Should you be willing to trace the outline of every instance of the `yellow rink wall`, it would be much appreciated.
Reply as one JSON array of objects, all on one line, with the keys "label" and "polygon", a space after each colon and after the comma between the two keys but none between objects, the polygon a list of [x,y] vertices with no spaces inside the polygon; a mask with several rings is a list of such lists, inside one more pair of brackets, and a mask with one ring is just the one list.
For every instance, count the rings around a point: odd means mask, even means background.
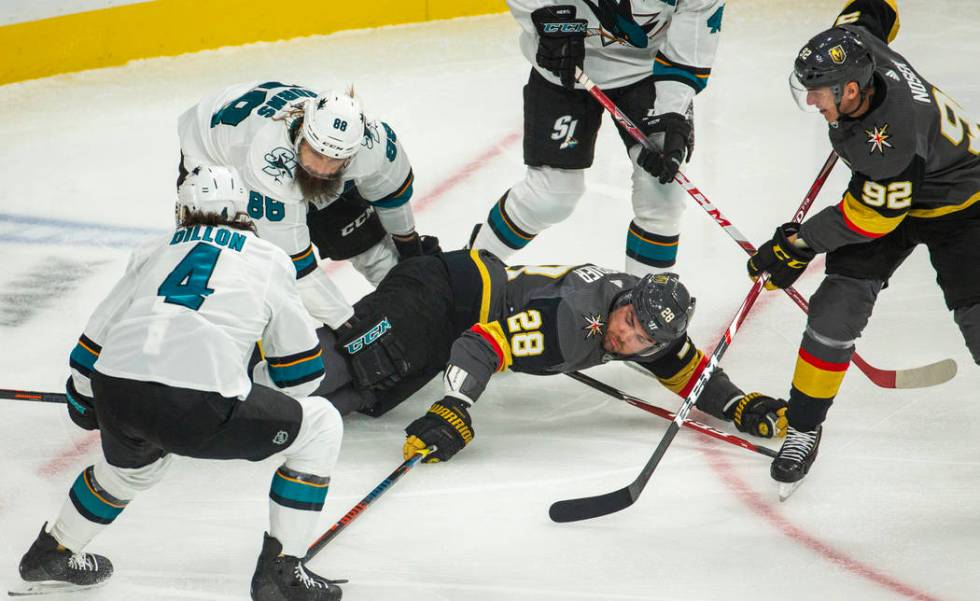
[{"label": "yellow rink wall", "polygon": [[291,0],[284,2],[263,0],[155,0],[150,2],[119,6],[15,24],[0,27],[0,84],[75,71],[123,64],[132,59],[174,55],[201,50],[261,41],[272,41],[346,30],[502,12],[507,10],[505,0]]}]

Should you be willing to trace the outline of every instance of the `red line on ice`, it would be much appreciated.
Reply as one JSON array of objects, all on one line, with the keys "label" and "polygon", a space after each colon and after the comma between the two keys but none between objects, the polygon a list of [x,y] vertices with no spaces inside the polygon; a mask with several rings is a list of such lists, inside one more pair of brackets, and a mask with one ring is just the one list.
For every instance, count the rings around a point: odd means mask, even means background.
[{"label": "red line on ice", "polygon": [[786,536],[840,567],[854,574],[908,598],[923,601],[938,601],[937,598],[894,579],[881,571],[826,544],[791,523],[758,493],[750,489],[746,482],[734,474],[734,468],[722,451],[715,446],[699,445],[700,450],[710,459],[709,465],[723,481],[730,490],[755,513]]},{"label": "red line on ice", "polygon": [[75,464],[79,458],[86,454],[94,447],[98,445],[100,437],[98,432],[89,432],[82,438],[71,443],[70,447],[67,447],[59,452],[45,464],[39,468],[39,472],[42,476],[49,477],[54,477]]},{"label": "red line on ice", "polygon": [[[484,167],[486,163],[502,154],[511,146],[522,138],[522,131],[518,130],[505,135],[478,156],[461,167],[439,183],[430,191],[411,201],[414,213],[418,214],[430,207],[434,202],[441,199],[443,195]],[[330,273],[342,268],[350,263],[341,261],[332,261],[322,266],[326,272]]]},{"label": "red line on ice", "polygon": [[[733,466],[722,451],[715,445],[707,445],[705,441],[699,437],[699,448],[709,459],[708,463],[731,491],[756,514],[789,538],[842,568],[854,574],[901,595],[917,601],[939,601],[939,599],[905,584],[870,566],[826,544],[788,521],[762,496],[750,489],[746,481],[735,475]],[[768,305],[774,297],[780,294],[776,291],[771,291],[757,300],[757,305]],[[746,317],[746,322],[753,317],[756,312],[751,311]],[[816,265],[811,265],[810,270],[805,277],[815,273],[813,269]],[[814,264],[822,259],[822,254]]]}]

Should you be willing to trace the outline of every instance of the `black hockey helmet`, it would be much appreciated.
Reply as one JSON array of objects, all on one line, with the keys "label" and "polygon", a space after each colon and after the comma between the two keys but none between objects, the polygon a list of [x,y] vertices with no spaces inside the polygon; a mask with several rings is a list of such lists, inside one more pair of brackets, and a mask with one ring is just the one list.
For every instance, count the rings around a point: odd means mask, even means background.
[{"label": "black hockey helmet", "polygon": [[806,92],[817,88],[830,87],[833,94],[835,104],[839,106],[844,87],[849,82],[856,82],[862,91],[867,90],[871,83],[875,66],[875,59],[867,47],[856,34],[848,30],[836,27],[824,31],[811,38],[798,54],[794,64],[794,69],[790,77],[790,88],[797,103],[803,110],[811,110],[806,103]]},{"label": "black hockey helmet", "polygon": [[678,274],[669,272],[657,274],[647,274],[632,288],[617,296],[613,305],[613,309],[626,304],[631,304],[643,328],[654,342],[652,346],[640,352],[637,356],[648,357],[654,355],[680,338],[684,336],[695,311],[696,300],[680,281]]}]

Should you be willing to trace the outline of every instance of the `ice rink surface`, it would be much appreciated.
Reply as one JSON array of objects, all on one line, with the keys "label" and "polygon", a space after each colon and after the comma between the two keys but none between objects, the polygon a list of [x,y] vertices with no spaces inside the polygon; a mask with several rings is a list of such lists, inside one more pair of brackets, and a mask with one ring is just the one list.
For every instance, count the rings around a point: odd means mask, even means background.
[{"label": "ice rink surface", "polygon": [[[450,463],[418,466],[310,564],[328,578],[349,578],[344,598],[353,601],[406,599],[488,601],[602,600],[719,601],[907,599],[965,601],[980,599],[980,370],[972,362],[945,306],[924,250],[918,249],[894,277],[857,348],[879,367],[904,368],[952,357],[961,368],[953,381],[927,390],[883,390],[852,368],[827,422],[819,459],[802,489],[779,505],[766,458],[685,430],[678,435],[641,499],[627,511],[588,522],[560,525],[548,521],[547,508],[555,500],[610,491],[631,481],[659,441],[668,423],[563,377],[497,376],[473,411],[476,440]],[[280,80],[321,88],[353,83],[369,114],[391,123],[409,152],[416,175],[414,201],[420,232],[440,235],[444,249],[459,246],[497,198],[521,176],[521,88],[530,69],[516,47],[517,24],[507,15],[363,31],[206,52],[0,87],[0,387],[61,391],[70,351],[90,312],[122,272],[128,249],[147,232],[164,231],[172,222],[177,114],[217,88],[245,80]],[[821,117],[797,110],[785,80],[798,47],[833,20],[840,3],[731,0],[710,85],[696,100],[697,148],[686,174],[758,245],[791,216],[830,149]],[[117,572],[105,588],[73,596],[80,600],[244,599],[267,519],[268,486],[275,463],[180,461],[161,484],[138,498],[88,549],[111,557]],[[75,475],[99,454],[97,436],[76,429],[58,405],[0,401],[0,589],[16,580],[16,564],[44,521],[55,516]],[[573,218],[539,236],[514,262],[623,264],[630,170],[621,143],[606,120],[584,198]],[[972,0],[905,1],[897,47],[927,78],[980,118],[979,15]],[[685,216],[678,269],[699,300],[692,335],[710,349],[749,289],[742,251],[693,204]],[[401,462],[402,428],[442,395],[438,381],[381,419],[351,417],[321,524],[330,525]],[[722,363],[742,388],[786,395],[805,317],[783,294],[765,294]],[[654,382],[618,364],[592,369],[590,374],[667,408],[680,402]],[[347,264],[327,267],[355,300],[368,285]],[[847,175],[839,165],[814,210],[838,200]],[[820,281],[820,262],[799,283],[808,295]]]}]

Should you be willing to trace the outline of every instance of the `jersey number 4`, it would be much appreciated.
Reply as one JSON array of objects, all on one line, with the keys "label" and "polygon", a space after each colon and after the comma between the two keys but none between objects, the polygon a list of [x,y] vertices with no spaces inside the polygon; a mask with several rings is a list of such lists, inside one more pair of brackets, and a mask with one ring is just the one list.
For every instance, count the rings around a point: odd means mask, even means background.
[{"label": "jersey number 4", "polygon": [[183,306],[197,311],[207,297],[215,291],[207,286],[215,268],[221,249],[202,242],[194,246],[190,251],[170,273],[158,289],[158,296],[164,296],[164,302]]}]

